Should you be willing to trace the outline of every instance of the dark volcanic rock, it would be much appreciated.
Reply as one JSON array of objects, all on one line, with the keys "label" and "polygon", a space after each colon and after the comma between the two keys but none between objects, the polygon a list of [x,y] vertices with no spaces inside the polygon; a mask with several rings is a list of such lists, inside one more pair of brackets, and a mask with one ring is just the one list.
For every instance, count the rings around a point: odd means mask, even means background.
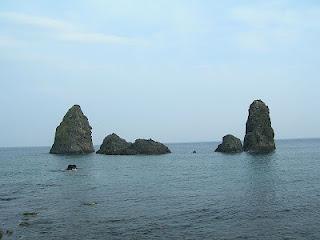
[{"label": "dark volcanic rock", "polygon": [[256,153],[266,153],[274,151],[276,149],[274,139],[274,131],[272,127],[271,128],[271,123],[268,106],[261,100],[255,100],[250,106],[248,119],[246,125],[246,134],[244,140],[244,151]]},{"label": "dark volcanic rock", "polygon": [[158,142],[156,142],[151,139],[147,140],[143,139],[137,139],[134,143],[130,143],[113,133],[113,134],[107,136],[104,140],[100,148],[101,149],[97,151],[98,154],[115,155],[136,155],[140,154],[149,155],[158,155],[163,154],[170,153],[170,151],[168,147]]},{"label": "dark volcanic rock", "polygon": [[77,166],[75,165],[68,165],[67,169],[65,169],[69,171],[70,170],[77,170]]},{"label": "dark volcanic rock", "polygon": [[109,135],[104,139],[102,144],[97,152],[98,154],[115,155],[124,155],[127,149],[129,148],[130,144],[124,139],[120,138],[117,134],[113,133],[114,134]]},{"label": "dark volcanic rock", "polygon": [[60,124],[56,129],[55,138],[54,143],[49,153],[56,154],[84,154],[94,152],[93,143],[92,145],[91,127],[86,116],[83,113],[79,105],[75,105],[71,108],[70,108],[64,117],[62,122]]},{"label": "dark volcanic rock", "polygon": [[130,145],[129,150],[129,155],[131,150],[133,155],[134,153],[138,154],[151,155],[157,155],[171,153],[171,152],[168,147],[161,143],[155,141],[151,139],[148,140],[144,139],[136,139],[134,143]]},{"label": "dark volcanic rock", "polygon": [[215,151],[217,152],[228,153],[238,153],[243,152],[243,149],[241,140],[232,135],[227,135],[223,137],[223,141],[218,147]]}]

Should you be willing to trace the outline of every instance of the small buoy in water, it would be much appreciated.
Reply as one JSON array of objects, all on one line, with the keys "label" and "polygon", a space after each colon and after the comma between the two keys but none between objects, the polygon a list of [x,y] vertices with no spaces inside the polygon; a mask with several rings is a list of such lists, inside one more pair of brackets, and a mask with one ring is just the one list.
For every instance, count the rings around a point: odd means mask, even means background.
[{"label": "small buoy in water", "polygon": [[195,149],[193,152],[193,154],[196,154],[197,153]]},{"label": "small buoy in water", "polygon": [[67,169],[65,170],[77,170],[77,169],[76,165],[68,165]]}]

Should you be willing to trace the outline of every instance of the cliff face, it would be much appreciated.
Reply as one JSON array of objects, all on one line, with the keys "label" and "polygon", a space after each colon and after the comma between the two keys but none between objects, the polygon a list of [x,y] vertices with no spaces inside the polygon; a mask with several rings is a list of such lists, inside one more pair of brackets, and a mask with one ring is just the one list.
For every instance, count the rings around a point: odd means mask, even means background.
[{"label": "cliff face", "polygon": [[250,106],[248,119],[246,125],[246,134],[244,140],[244,151],[256,153],[266,153],[274,151],[276,148],[274,140],[274,131],[271,125],[269,110],[268,106],[261,100],[255,100]]},{"label": "cliff face", "polygon": [[100,148],[97,152],[98,154],[115,155],[136,155],[140,154],[145,155],[158,155],[163,154],[170,153],[170,151],[168,147],[161,143],[154,141],[151,139],[148,140],[144,139],[138,139],[133,143],[129,143],[125,140],[121,138],[117,135],[113,133],[113,134],[107,136],[104,140]]},{"label": "cliff face", "polygon": [[218,147],[215,151],[217,152],[228,153],[238,153],[243,152],[243,149],[241,140],[232,135],[227,135],[223,137],[223,141]]},{"label": "cliff face", "polygon": [[49,153],[56,154],[84,154],[94,152],[94,148],[93,148],[91,127],[87,118],[83,113],[79,105],[75,105],[69,109],[59,126],[56,129],[55,138],[54,143]]}]

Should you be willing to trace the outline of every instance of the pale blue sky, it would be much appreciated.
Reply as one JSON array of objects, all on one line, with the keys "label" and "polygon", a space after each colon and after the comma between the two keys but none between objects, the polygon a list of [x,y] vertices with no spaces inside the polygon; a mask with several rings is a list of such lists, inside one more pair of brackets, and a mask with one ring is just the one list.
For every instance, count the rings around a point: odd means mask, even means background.
[{"label": "pale blue sky", "polygon": [[243,139],[248,106],[255,99],[262,99],[269,105],[274,129],[278,138],[320,137],[320,114],[319,107],[320,5],[319,1],[278,0],[272,1],[236,0],[232,1],[144,0],[112,0],[34,1],[0,0],[0,98],[1,104],[0,133],[0,146],[43,146],[52,144],[55,130],[68,108],[79,103],[92,124],[94,144],[100,144],[105,135],[114,132],[129,140],[141,137],[154,139],[166,142],[219,141],[224,134],[231,133]]}]

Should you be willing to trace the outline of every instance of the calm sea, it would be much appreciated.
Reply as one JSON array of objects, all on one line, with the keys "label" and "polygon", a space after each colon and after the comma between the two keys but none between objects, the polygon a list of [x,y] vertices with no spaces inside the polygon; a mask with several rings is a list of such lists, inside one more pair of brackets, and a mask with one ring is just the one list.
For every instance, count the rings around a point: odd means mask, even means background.
[{"label": "calm sea", "polygon": [[[0,148],[0,228],[13,230],[13,234],[4,239],[138,239],[263,239],[267,240],[280,239],[320,239],[320,140],[289,140],[277,142],[278,151],[269,155],[252,155],[244,153],[235,155],[225,155],[213,152],[218,143],[169,144],[173,154],[158,156],[108,156],[93,154],[85,156],[60,156],[48,154],[49,148]],[[77,164],[79,171],[64,171],[68,164]],[[194,149],[198,154],[191,154]]]}]

